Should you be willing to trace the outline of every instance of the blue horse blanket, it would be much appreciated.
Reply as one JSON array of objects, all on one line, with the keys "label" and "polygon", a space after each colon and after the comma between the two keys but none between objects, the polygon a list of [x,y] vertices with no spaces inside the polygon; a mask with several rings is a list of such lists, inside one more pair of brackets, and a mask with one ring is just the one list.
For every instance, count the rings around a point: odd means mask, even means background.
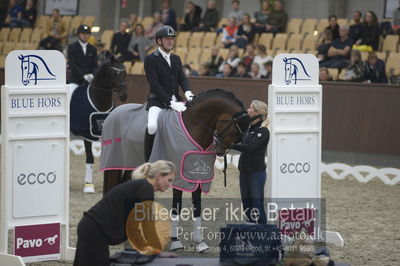
[{"label": "blue horse blanket", "polygon": [[91,129],[92,128],[91,115],[95,113],[110,113],[111,109],[105,112],[100,112],[94,105],[89,95],[89,90],[90,84],[84,83],[75,89],[72,95],[70,105],[70,131],[74,134],[80,136],[89,141],[98,141],[99,137],[92,134]]}]

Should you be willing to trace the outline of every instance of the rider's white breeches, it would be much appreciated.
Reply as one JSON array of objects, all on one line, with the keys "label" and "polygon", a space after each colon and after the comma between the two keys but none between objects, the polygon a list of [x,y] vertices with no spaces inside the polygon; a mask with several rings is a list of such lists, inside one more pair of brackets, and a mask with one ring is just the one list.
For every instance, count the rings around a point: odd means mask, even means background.
[{"label": "rider's white breeches", "polygon": [[148,124],[147,122],[148,133],[151,135],[155,134],[157,130],[157,124],[158,116],[162,109],[156,106],[151,106],[148,112]]}]

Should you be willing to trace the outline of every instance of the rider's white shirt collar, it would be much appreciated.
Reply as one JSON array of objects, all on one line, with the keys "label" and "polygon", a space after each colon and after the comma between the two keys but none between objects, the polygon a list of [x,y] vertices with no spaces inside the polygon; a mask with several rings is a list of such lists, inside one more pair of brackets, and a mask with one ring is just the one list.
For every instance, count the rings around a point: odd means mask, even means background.
[{"label": "rider's white shirt collar", "polygon": [[84,55],[86,55],[87,45],[88,43],[87,42],[83,42],[80,40],[78,40],[82,48]]},{"label": "rider's white shirt collar", "polygon": [[159,47],[158,48],[159,52],[161,53],[163,57],[167,62],[170,67],[171,67],[170,54],[171,53],[167,53]]}]

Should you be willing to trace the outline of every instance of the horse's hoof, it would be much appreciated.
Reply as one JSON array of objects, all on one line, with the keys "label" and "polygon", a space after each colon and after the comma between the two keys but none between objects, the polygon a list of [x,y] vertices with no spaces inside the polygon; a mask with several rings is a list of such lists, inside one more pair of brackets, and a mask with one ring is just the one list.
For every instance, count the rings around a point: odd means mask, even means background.
[{"label": "horse's hoof", "polygon": [[201,253],[209,249],[209,247],[207,243],[203,241],[196,243],[196,252]]},{"label": "horse's hoof", "polygon": [[86,183],[83,190],[84,193],[95,193],[94,184],[90,183],[91,184],[87,183]]},{"label": "horse's hoof", "polygon": [[182,249],[183,249],[183,245],[181,241],[179,240],[175,240],[177,241],[173,241],[171,242],[170,251],[172,251]]}]

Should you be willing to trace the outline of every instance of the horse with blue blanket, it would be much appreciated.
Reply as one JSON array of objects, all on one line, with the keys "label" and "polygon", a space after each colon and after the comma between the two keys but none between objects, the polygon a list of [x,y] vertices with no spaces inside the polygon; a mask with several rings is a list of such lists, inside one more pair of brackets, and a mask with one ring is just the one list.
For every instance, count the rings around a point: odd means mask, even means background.
[{"label": "horse with blue blanket", "polygon": [[70,131],[74,134],[83,138],[86,156],[86,168],[84,193],[94,193],[93,176],[93,167],[94,159],[92,149],[92,141],[98,141],[101,136],[101,132],[105,118],[113,108],[113,94],[118,94],[121,101],[127,100],[127,90],[125,81],[126,73],[125,66],[113,57],[109,57],[99,68],[95,74],[93,81],[90,83],[85,83],[76,88],[72,94],[70,106]]}]

